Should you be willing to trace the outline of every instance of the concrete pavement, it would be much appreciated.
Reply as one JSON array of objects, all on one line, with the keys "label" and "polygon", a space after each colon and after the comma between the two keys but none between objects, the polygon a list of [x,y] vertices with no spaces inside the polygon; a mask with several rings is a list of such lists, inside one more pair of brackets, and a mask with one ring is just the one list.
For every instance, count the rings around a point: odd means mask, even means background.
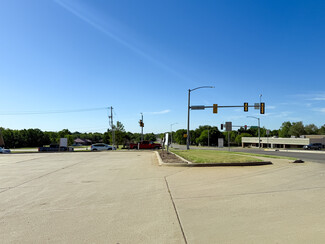
[{"label": "concrete pavement", "polygon": [[10,154],[0,156],[0,243],[225,243],[323,243],[325,239],[325,207],[323,200],[325,193],[325,165],[312,163],[292,164],[285,160],[272,159],[273,165],[246,167],[219,167],[197,168],[159,166],[154,152],[129,151],[125,152],[74,153]]}]

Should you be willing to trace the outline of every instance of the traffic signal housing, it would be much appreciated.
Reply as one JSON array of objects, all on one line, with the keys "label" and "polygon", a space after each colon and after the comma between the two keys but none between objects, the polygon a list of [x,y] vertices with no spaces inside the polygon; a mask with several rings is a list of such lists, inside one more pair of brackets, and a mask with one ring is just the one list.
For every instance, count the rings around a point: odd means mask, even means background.
[{"label": "traffic signal housing", "polygon": [[245,124],[244,129],[247,130],[247,125],[246,126]]},{"label": "traffic signal housing", "polygon": [[218,113],[218,104],[213,104],[213,113]]},{"label": "traffic signal housing", "polygon": [[139,123],[140,127],[144,127],[144,124],[142,120],[140,120]]},{"label": "traffic signal housing", "polygon": [[223,130],[223,126],[224,126],[222,123],[220,129]]},{"label": "traffic signal housing", "polygon": [[248,112],[248,103],[244,103],[244,112]]},{"label": "traffic signal housing", "polygon": [[265,103],[260,103],[260,114],[265,114]]}]

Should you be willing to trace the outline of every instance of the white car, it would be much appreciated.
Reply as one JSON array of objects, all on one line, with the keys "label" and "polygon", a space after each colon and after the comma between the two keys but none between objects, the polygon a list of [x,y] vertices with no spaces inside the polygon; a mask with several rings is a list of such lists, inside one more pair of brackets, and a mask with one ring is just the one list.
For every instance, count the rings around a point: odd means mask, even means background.
[{"label": "white car", "polygon": [[99,143],[91,145],[91,151],[96,151],[111,150],[116,150],[116,148],[111,146],[107,144],[102,143]]},{"label": "white car", "polygon": [[10,153],[11,152],[10,149],[6,149],[2,147],[0,147],[0,153]]}]

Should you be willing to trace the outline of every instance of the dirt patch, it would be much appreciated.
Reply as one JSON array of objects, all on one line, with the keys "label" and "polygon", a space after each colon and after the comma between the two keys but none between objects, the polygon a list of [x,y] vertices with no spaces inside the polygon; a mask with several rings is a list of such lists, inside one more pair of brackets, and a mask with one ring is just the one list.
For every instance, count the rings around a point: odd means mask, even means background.
[{"label": "dirt patch", "polygon": [[175,163],[175,164],[179,163],[183,163],[184,165],[184,161],[183,161],[179,158],[173,154],[171,153],[167,153],[167,151],[165,150],[161,150],[160,149],[159,154],[161,158],[164,163]]}]

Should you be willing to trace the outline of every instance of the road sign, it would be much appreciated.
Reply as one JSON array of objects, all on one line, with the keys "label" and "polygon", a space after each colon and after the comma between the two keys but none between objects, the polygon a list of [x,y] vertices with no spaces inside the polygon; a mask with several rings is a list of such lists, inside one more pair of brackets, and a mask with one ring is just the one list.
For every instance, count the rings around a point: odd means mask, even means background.
[{"label": "road sign", "polygon": [[232,131],[232,122],[227,122],[225,123],[226,131]]},{"label": "road sign", "polygon": [[191,109],[194,110],[204,110],[205,108],[205,106],[203,105],[199,105],[195,106],[191,106]]},{"label": "road sign", "polygon": [[258,103],[254,103],[254,109],[257,110],[260,108],[260,104]]}]

